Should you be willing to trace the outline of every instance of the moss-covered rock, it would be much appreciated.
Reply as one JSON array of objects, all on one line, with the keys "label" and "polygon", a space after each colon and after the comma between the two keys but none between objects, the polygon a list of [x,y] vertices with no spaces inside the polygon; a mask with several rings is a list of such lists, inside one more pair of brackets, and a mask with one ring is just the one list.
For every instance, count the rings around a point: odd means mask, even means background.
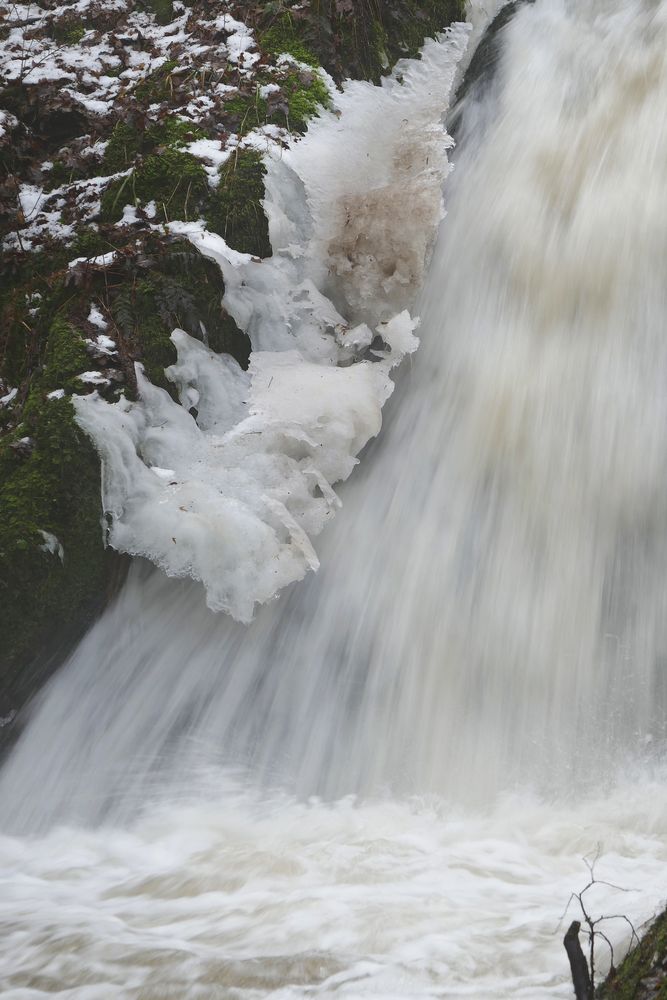
[{"label": "moss-covered rock", "polygon": [[667,912],[664,912],[652,925],[636,947],[632,949],[617,970],[613,970],[607,980],[596,992],[596,996],[602,1000],[667,1000]]},{"label": "moss-covered rock", "polygon": [[134,93],[137,101],[146,105],[164,102],[168,101],[173,92],[173,84],[172,75],[178,64],[176,60],[169,59],[136,86]]},{"label": "moss-covered rock", "polygon": [[52,324],[41,375],[33,380],[20,427],[0,441],[0,662],[3,667],[3,682],[8,683],[15,671],[39,653],[42,646],[91,614],[105,590],[105,554],[101,543],[99,463],[96,453],[75,422],[70,396],[48,397],[54,389],[73,390],[77,375],[86,368],[87,357],[82,337],[60,317]]},{"label": "moss-covered rock", "polygon": [[107,147],[104,154],[102,166],[104,174],[112,174],[121,172],[132,166],[136,157],[142,148],[142,131],[125,121],[119,120],[115,125],[110,135]]},{"label": "moss-covered rock", "polygon": [[112,183],[102,196],[100,218],[104,222],[115,222],[121,218],[125,204],[142,204],[155,203],[159,221],[166,222],[174,220],[192,220],[198,218],[203,204],[207,198],[209,189],[205,170],[200,161],[190,154],[171,147],[147,155],[130,174]]},{"label": "moss-covered rock", "polygon": [[209,228],[223,237],[229,245],[240,251],[262,258],[272,255],[268,231],[268,224],[262,205],[262,200],[265,194],[264,181],[265,170],[261,156],[253,151],[243,151],[236,154],[221,168],[219,185],[210,198],[205,217]]},{"label": "moss-covered rock", "polygon": [[330,106],[330,95],[320,74],[301,68],[289,68],[284,70],[279,78],[280,84],[280,99],[273,108],[262,95],[258,86],[254,92],[235,95],[226,101],[225,110],[231,124],[239,135],[244,136],[253,130],[268,124],[276,125],[291,132],[302,133],[306,130],[309,120],[319,113],[322,108]]},{"label": "moss-covered rock", "polygon": [[130,359],[141,361],[151,381],[175,395],[174,386],[165,378],[164,369],[175,362],[176,355],[170,336],[174,328],[181,328],[197,339],[205,340],[212,350],[231,354],[243,367],[247,367],[251,344],[223,308],[224,285],[220,271],[214,263],[203,256],[186,241],[154,238],[142,246],[141,252],[125,262],[126,274],[131,274],[131,280],[125,279],[111,300],[110,309],[115,325],[116,335],[122,339],[124,349]]},{"label": "moss-covered rock", "polygon": [[289,74],[283,83],[283,90],[287,99],[288,111],[285,124],[290,131],[304,132],[308,125],[309,120],[317,115],[321,109],[330,106],[330,100],[328,91],[321,77],[315,74],[305,74],[300,72]]},{"label": "moss-covered rock", "polygon": [[251,93],[238,93],[225,101],[225,114],[231,126],[239,136],[244,136],[254,129],[265,125],[269,119],[268,105],[266,100],[260,96],[260,90],[257,86]]},{"label": "moss-covered rock", "polygon": [[52,33],[55,40],[61,44],[71,46],[75,45],[82,39],[86,32],[86,27],[82,21],[76,18],[72,19],[68,18],[62,18],[54,23]]},{"label": "moss-covered rock", "polygon": [[269,28],[262,32],[260,36],[260,42],[263,50],[275,56],[283,54],[289,54],[299,61],[312,66],[320,66],[320,60],[306,44],[299,30],[299,22],[295,21],[294,14],[289,11],[285,11],[273,20]]},{"label": "moss-covered rock", "polygon": [[142,127],[120,120],[116,123],[111,133],[104,155],[102,166],[103,173],[110,174],[121,172],[134,165],[137,155],[150,153],[161,147],[169,147],[178,150],[196,139],[204,137],[205,133],[191,122],[176,115],[170,115],[157,122],[148,122]]},{"label": "moss-covered rock", "polygon": [[0,273],[0,374],[12,385],[19,385],[41,365],[50,327],[56,312],[66,300],[68,294],[62,279],[63,270],[70,255],[61,245],[39,253],[23,255],[13,261],[14,267],[6,266]]},{"label": "moss-covered rock", "polygon": [[167,25],[174,19],[174,9],[172,0],[146,0],[146,7],[154,13],[157,23],[161,25]]},{"label": "moss-covered rock", "polygon": [[283,3],[268,2],[264,5],[262,43],[267,50],[275,53],[280,48],[305,62],[322,65],[338,82],[350,76],[379,82],[399,58],[416,56],[425,39],[438,33],[454,21],[465,19],[465,0],[355,0],[349,3],[338,0],[318,0],[317,3],[302,5],[286,10]]},{"label": "moss-covered rock", "polygon": [[[22,306],[13,323],[3,327],[7,350],[3,372],[18,376],[12,383],[23,383],[25,399],[11,411],[0,410],[0,414],[15,421],[0,437],[0,691],[13,685],[32,662],[69,635],[72,642],[101,606],[123,562],[103,547],[101,524],[100,467],[96,451],[75,423],[71,395],[86,390],[78,375],[100,363],[91,361],[86,342],[96,332],[85,324],[92,301],[106,314],[120,355],[112,362],[127,371],[127,392],[132,394],[132,362],[141,359],[152,381],[174,392],[163,371],[176,357],[169,335],[176,326],[207,342],[213,350],[228,352],[247,368],[251,344],[221,306],[224,287],[219,268],[196,251],[189,242],[155,234],[124,246],[117,262],[103,271],[83,271],[83,284],[66,280],[66,267],[48,275],[48,260],[32,254],[7,295]],[[82,228],[74,247],[63,252],[64,259],[77,255],[92,257],[108,249],[110,237],[119,245],[121,233]],[[27,323],[33,322],[35,343],[30,349],[19,341]],[[44,288],[41,299],[29,298],[34,287]],[[41,320],[29,315],[38,301]],[[6,332],[11,326],[17,336],[9,338]]]}]

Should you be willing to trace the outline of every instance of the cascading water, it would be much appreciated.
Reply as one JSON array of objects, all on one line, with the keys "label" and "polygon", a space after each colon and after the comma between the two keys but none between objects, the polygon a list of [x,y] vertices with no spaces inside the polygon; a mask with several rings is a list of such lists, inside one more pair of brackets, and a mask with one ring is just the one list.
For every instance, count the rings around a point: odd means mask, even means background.
[{"label": "cascading water", "polygon": [[667,3],[650,0],[541,0],[519,11],[502,37],[502,60],[494,83],[466,97],[454,175],[445,189],[448,212],[421,302],[420,350],[401,376],[385,428],[342,494],[344,509],[319,546],[322,569],[261,610],[249,629],[206,610],[201,584],[171,580],[137,563],[124,591],[43,695],[2,776],[4,892],[0,898],[4,996],[102,998],[362,996],[564,998],[570,995],[557,925],[570,893],[587,880],[581,857],[600,848],[599,877],[634,890],[624,895],[600,884],[591,905],[646,919],[665,897],[667,798],[661,781],[667,695],[667,519],[666,261],[667,153]]}]

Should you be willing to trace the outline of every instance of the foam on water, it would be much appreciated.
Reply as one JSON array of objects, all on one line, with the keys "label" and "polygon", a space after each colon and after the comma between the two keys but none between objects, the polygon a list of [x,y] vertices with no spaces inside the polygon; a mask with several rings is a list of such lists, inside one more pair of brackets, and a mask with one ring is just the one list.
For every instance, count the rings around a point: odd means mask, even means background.
[{"label": "foam on water", "polygon": [[[157,1000],[187,997],[216,998],[383,997],[563,1000],[570,996],[561,941],[566,925],[578,915],[574,906],[564,915],[570,892],[583,888],[589,878],[581,856],[605,850],[596,870],[598,878],[617,882],[627,893],[599,884],[586,899],[596,913],[630,912],[639,925],[662,902],[661,877],[667,857],[667,811],[661,784],[627,787],[610,799],[592,801],[569,811],[510,797],[489,814],[471,815],[439,802],[302,804],[279,797],[260,802],[227,781],[222,800],[156,812],[131,830],[96,833],[62,828],[44,840],[0,840],[5,879],[0,908],[3,998],[18,1000],[53,995],[88,1000],[117,997]],[[622,943],[628,928],[614,921],[605,926],[614,944]]]},{"label": "foam on water", "polygon": [[[502,38],[503,56],[494,84],[468,93],[455,172],[446,187],[447,216],[421,301],[421,348],[400,376],[385,429],[340,493],[344,511],[321,538],[321,570],[260,610],[250,629],[207,610],[201,585],[136,564],[125,589],[39,700],[0,781],[3,808],[2,987],[10,1000],[53,994],[82,998],[381,996],[546,1000],[571,996],[559,922],[571,893],[588,880],[582,857],[600,852],[596,875],[632,892],[597,886],[591,908],[644,920],[664,902],[667,818],[663,763],[667,702],[667,488],[667,366],[665,261],[667,257],[667,1],[639,0],[539,0],[520,10]],[[203,414],[218,383],[198,379],[196,348],[178,361],[181,392],[197,384]],[[628,938],[625,925],[611,922],[613,940]],[[173,469],[158,455],[156,481]],[[331,302],[344,275],[332,269]],[[323,238],[318,259],[338,246]]]}]

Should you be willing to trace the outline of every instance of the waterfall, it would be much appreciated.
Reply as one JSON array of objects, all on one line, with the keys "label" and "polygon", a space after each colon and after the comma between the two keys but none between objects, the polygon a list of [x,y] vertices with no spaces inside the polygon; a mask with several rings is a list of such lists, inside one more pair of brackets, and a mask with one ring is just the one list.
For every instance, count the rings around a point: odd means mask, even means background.
[{"label": "waterfall", "polygon": [[[597,885],[591,905],[645,920],[664,899],[667,819],[663,761],[667,702],[667,488],[667,365],[665,260],[667,256],[667,2],[663,0],[539,0],[519,9],[501,35],[494,77],[467,89],[459,115],[454,171],[444,186],[447,213],[418,305],[420,349],[399,368],[383,429],[340,492],[342,510],[317,543],[321,568],[259,609],[249,627],[207,610],[202,583],[169,577],[137,560],[125,588],[39,699],[0,777],[0,863],[7,872],[0,904],[4,996],[148,997],[389,997],[564,998],[570,995],[557,926],[570,894],[588,881],[581,857],[599,853],[598,876],[632,891],[620,898],[611,885]],[[628,929],[609,927],[616,942]]]}]

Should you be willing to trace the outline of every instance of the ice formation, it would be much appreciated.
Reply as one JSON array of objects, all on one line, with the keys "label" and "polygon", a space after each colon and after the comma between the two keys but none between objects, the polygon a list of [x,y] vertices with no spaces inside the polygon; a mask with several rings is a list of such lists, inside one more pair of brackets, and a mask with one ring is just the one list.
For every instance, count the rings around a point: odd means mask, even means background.
[{"label": "ice formation", "polygon": [[103,463],[103,497],[109,544],[122,551],[149,558],[169,575],[194,577],[205,585],[209,606],[249,622],[255,605],[270,600],[281,588],[319,566],[312,541],[340,505],[332,485],[349,476],[365,443],[380,431],[382,406],[393,390],[390,370],[417,347],[417,319],[410,315],[442,213],[442,185],[448,170],[447,149],[451,143],[441,122],[458,63],[466,46],[469,27],[457,24],[440,40],[426,44],[421,60],[402,63],[381,88],[364,82],[349,83],[336,99],[336,111],[321,114],[304,139],[267,155],[267,214],[274,257],[261,261],[237,252],[199,223],[170,224],[221,267],[225,281],[225,307],[250,338],[254,348],[248,372],[178,329],[172,335],[179,359],[166,373],[177,388],[181,405],[148,381],[138,365],[138,401],[110,404],[96,394],[75,398],[78,421],[95,441]]}]

